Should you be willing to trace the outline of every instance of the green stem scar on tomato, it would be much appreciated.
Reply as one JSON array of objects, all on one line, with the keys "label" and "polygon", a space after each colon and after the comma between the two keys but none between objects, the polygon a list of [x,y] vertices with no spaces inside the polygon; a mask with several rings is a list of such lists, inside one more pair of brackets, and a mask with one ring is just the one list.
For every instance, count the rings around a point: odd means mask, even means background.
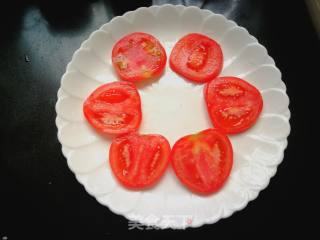
[{"label": "green stem scar on tomato", "polygon": [[140,124],[142,116],[141,109],[141,102],[139,94],[133,83],[125,82],[113,82],[102,85],[94,91],[91,94],[85,101],[83,105],[83,109],[84,115],[90,124],[100,133],[113,134],[123,134],[137,130]]},{"label": "green stem scar on tomato", "polygon": [[262,97],[258,89],[257,89],[252,85],[242,79],[235,77],[220,77],[213,80],[206,85],[204,89],[204,94],[207,107],[211,120],[215,128],[217,128],[228,134],[233,134],[243,132],[255,124],[263,108],[263,102]]},{"label": "green stem scar on tomato", "polygon": [[136,32],[125,36],[118,41],[114,46],[112,52],[112,62],[115,69],[118,74],[122,80],[130,81],[135,82],[156,77],[160,75],[163,71],[165,66],[167,57],[165,51],[163,47],[157,39],[153,36],[149,34],[140,32]]},{"label": "green stem scar on tomato", "polygon": [[221,48],[217,42],[207,36],[196,33],[192,33],[185,36],[180,39],[175,45],[171,53],[170,58],[170,66],[172,70],[189,80],[200,83],[209,81],[216,77],[220,73],[222,69],[223,63],[223,54]]},{"label": "green stem scar on tomato", "polygon": [[158,182],[167,167],[169,162],[170,146],[167,140],[163,136],[154,134],[144,135],[140,135],[136,133],[133,133],[128,135],[117,137],[111,145],[109,153],[109,158],[111,169],[118,180],[126,187],[133,189],[143,189],[151,186]]},{"label": "green stem scar on tomato", "polygon": [[192,191],[202,194],[210,194],[219,190],[226,181],[231,171],[233,163],[233,152],[231,143],[227,136],[215,129],[207,129],[196,134],[184,136],[176,142],[173,147],[170,156],[171,162],[176,175],[181,182]]}]

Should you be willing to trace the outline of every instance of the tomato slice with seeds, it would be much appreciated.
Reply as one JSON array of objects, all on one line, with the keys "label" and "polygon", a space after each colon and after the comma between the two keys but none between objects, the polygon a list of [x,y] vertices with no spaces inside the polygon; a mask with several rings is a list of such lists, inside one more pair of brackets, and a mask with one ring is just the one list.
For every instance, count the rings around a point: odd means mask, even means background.
[{"label": "tomato slice with seeds", "polygon": [[220,45],[215,41],[207,36],[196,33],[192,33],[185,36],[180,39],[175,45],[171,53],[170,58],[170,66],[172,70],[189,80],[200,83],[209,81],[216,77],[220,73],[222,69],[223,63],[223,54]]},{"label": "tomato slice with seeds", "polygon": [[128,135],[116,138],[111,145],[109,153],[109,158],[111,169],[118,180],[126,187],[133,189],[141,189],[149,187],[155,184],[163,174],[169,163],[170,146],[167,140],[163,136],[154,134],[144,135],[140,135],[136,133],[133,133]]},{"label": "tomato slice with seeds", "polygon": [[163,47],[157,39],[153,36],[149,34],[140,32],[136,32],[125,36],[116,43],[113,48],[112,53],[112,61],[113,65],[121,79],[128,81],[134,82],[152,78],[159,76],[163,72],[166,62],[167,57],[165,51]]},{"label": "tomato slice with seeds", "polygon": [[193,191],[202,194],[209,194],[218,191],[225,183],[231,171],[233,163],[233,153],[232,146],[227,136],[215,129],[208,129],[195,134],[185,136],[178,140],[174,145],[171,152],[170,157],[173,168],[179,180],[187,187]]},{"label": "tomato slice with seeds", "polygon": [[205,100],[210,117],[214,127],[220,129],[226,133],[233,134],[243,132],[255,124],[263,108],[263,102],[262,97],[258,89],[257,89],[252,85],[242,79],[235,77],[219,77],[208,83],[204,89]]},{"label": "tomato slice with seeds", "polygon": [[102,85],[94,91],[91,94],[85,101],[83,105],[83,109],[84,115],[90,124],[100,133],[115,134],[122,134],[137,130],[140,124],[142,115],[141,110],[141,102],[139,94],[133,83],[125,82],[113,82]]}]

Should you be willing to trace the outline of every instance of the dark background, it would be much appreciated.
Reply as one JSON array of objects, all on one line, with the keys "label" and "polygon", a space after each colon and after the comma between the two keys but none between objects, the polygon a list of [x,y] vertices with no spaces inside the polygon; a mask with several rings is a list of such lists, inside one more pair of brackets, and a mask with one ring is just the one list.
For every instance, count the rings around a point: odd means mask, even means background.
[{"label": "dark background", "polygon": [[[138,234],[149,237],[165,237],[169,235],[201,237],[202,233],[211,238],[218,238],[259,236],[296,235],[300,234],[305,237],[313,231],[311,218],[318,212],[313,202],[320,187],[314,187],[317,175],[312,173],[319,158],[313,151],[317,150],[316,141],[312,140],[316,133],[317,97],[319,90],[315,87],[319,80],[319,41],[311,21],[304,1],[265,1],[243,0],[171,1],[173,3],[193,4],[223,14],[245,28],[265,46],[282,72],[290,99],[291,121],[292,130],[283,163],[279,167],[276,175],[264,191],[242,211],[213,225],[206,225],[200,228],[182,231],[174,230],[128,230],[128,221],[121,216],[115,215],[88,195],[69,170],[60,149],[60,145],[56,137],[55,112],[56,93],[60,85],[60,79],[73,53],[90,34],[115,16],[138,7],[151,5],[152,1],[96,1],[92,0],[36,1],[17,1],[1,1],[0,10],[1,29],[0,46],[0,183],[0,240],[13,239],[112,239],[129,233],[128,238]],[[170,1],[154,1],[161,4]]]}]

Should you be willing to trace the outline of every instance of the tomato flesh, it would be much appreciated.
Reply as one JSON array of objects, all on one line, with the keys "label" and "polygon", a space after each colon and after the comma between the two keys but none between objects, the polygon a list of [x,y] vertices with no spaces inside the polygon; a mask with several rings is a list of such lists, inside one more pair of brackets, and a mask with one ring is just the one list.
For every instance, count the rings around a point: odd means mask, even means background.
[{"label": "tomato flesh", "polygon": [[149,187],[155,184],[163,174],[169,163],[170,146],[167,140],[163,136],[154,134],[144,135],[138,135],[136,132],[128,135],[119,137],[114,140],[110,148],[109,157],[110,165],[113,172],[117,179],[126,187],[134,189],[141,189]]},{"label": "tomato flesh", "polygon": [[255,124],[263,108],[263,101],[259,90],[247,82],[237,77],[221,77],[213,80],[206,85],[204,92],[207,108],[214,127],[220,129],[226,133],[233,134],[243,132]]},{"label": "tomato flesh", "polygon": [[166,62],[166,54],[164,49],[160,43],[156,38],[149,34],[140,32],[136,32],[125,36],[116,43],[113,48],[112,53],[112,59],[113,65],[120,78],[124,80],[134,82],[152,78],[159,76],[163,72]]},{"label": "tomato flesh", "polygon": [[187,187],[193,191],[202,194],[210,194],[219,190],[223,185],[229,176],[233,163],[233,153],[231,144],[227,136],[215,129],[208,129],[195,134],[185,136],[178,140],[174,145],[171,152],[170,157],[173,168],[180,181]]},{"label": "tomato flesh", "polygon": [[90,124],[100,133],[113,134],[122,134],[137,130],[140,124],[142,115],[141,110],[141,102],[139,94],[136,88],[132,83],[126,82],[111,82],[103,85],[97,88],[85,101],[83,105],[83,109],[84,115]]},{"label": "tomato flesh", "polygon": [[212,39],[206,36],[196,33],[192,33],[194,34],[189,34],[180,39],[175,45],[171,53],[170,58],[170,66],[172,70],[189,80],[196,82],[205,82],[209,81],[217,76],[221,72],[223,64],[223,56],[222,51],[218,43]]}]

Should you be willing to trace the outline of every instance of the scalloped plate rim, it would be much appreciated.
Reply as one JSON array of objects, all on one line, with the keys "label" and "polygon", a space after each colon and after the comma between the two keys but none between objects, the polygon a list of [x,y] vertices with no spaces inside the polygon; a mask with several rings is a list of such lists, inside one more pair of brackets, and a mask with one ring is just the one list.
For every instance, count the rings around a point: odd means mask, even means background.
[{"label": "scalloped plate rim", "polygon": [[[64,73],[61,78],[61,81],[67,73],[74,71],[79,71],[71,68],[71,64],[74,60],[77,54],[84,49],[92,50],[85,46],[92,38],[97,31],[101,31],[109,33],[102,29],[113,23],[114,19],[121,18],[127,18],[128,14],[133,14],[137,11],[142,9],[155,11],[158,12],[160,8],[166,7],[177,8],[179,7],[183,9],[192,8],[198,9],[201,11],[206,11],[207,13],[206,19],[214,15],[223,17],[225,19],[229,22],[235,25],[234,27],[238,27],[243,29],[247,31],[249,35],[256,39],[256,45],[260,46],[265,49],[268,57],[274,60],[268,53],[267,49],[262,45],[259,42],[254,36],[249,33],[247,29],[243,27],[236,24],[233,20],[229,20],[221,14],[216,14],[209,10],[205,9],[200,9],[194,6],[188,7],[181,5],[163,4],[165,5],[155,5],[148,7],[140,7],[135,10],[127,12],[120,16],[116,16],[108,22],[104,24],[99,28],[91,33],[87,39],[81,43],[80,47],[74,52],[70,61],[67,65]],[[272,178],[276,175],[277,169],[284,159],[284,153],[287,145],[286,143],[282,150],[282,155],[280,160],[273,168],[275,169],[272,175],[268,179],[266,183],[262,186],[254,190],[257,193],[247,200],[244,205],[241,206],[236,209],[231,210],[231,213],[227,214],[228,215],[222,214],[219,218],[214,217],[205,219],[201,222],[196,225],[183,225],[182,227],[170,225],[163,228],[184,229],[188,227],[196,228],[201,226],[215,223],[223,218],[228,218],[236,212],[240,211],[247,207],[250,202],[254,200],[259,196],[260,192],[264,190],[269,184]],[[124,213],[119,212],[109,206],[102,203],[95,194],[88,189],[78,178],[77,173],[72,170],[68,164],[68,167],[72,172],[78,181],[90,195],[94,197],[99,203],[106,207],[115,214],[120,215],[125,217],[129,220],[135,220]],[[280,78],[282,82],[282,75],[280,71],[275,64],[269,63],[265,63],[265,65],[269,65],[275,67],[280,73]],[[66,155],[64,151],[62,151],[63,156],[68,159],[67,153]],[[60,130],[58,125],[56,121],[56,126],[58,130],[57,133],[58,134]],[[148,222],[143,222],[142,220],[141,224],[149,225]],[[291,127],[288,134],[285,139],[287,144],[287,138],[290,133]],[[287,119],[290,127],[290,115]],[[290,112],[290,99],[288,108],[289,114]],[[63,148],[63,144],[59,141],[61,145],[61,149]],[[60,98],[57,95],[57,103]],[[56,110],[57,115],[56,120],[59,116],[59,115]],[[286,89],[282,90],[287,94]],[[60,85],[58,91],[62,89]],[[105,194],[107,195],[112,194],[111,193]]]}]

